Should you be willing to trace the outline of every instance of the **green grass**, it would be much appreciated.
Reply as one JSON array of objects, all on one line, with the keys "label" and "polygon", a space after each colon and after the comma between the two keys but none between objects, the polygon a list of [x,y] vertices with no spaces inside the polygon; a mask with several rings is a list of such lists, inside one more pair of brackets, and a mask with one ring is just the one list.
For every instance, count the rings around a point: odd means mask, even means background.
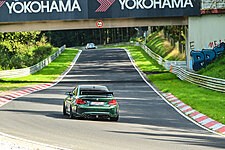
[{"label": "green grass", "polygon": [[21,87],[33,84],[38,84],[50,82],[57,78],[60,75],[65,71],[72,61],[76,55],[78,51],[79,50],[71,49],[66,49],[60,56],[47,66],[41,70],[34,74],[24,77],[9,79],[4,79],[0,81],[0,92],[10,90]]},{"label": "green grass", "polygon": [[166,69],[160,65],[145,52],[141,47],[137,46],[119,46],[119,48],[125,48],[129,50],[132,56],[136,61],[137,64],[142,71],[166,71]]},{"label": "green grass", "polygon": [[225,124],[225,110],[224,112],[225,104],[225,93],[222,93],[203,88],[199,87],[198,86],[185,81],[182,81],[173,74],[171,73],[164,73],[166,74],[148,75],[148,77],[161,91],[165,92],[169,92],[171,93],[185,103],[193,108],[206,115],[224,124]]},{"label": "green grass", "polygon": [[207,76],[218,78],[223,79],[225,79],[225,71],[224,67],[225,63],[225,52],[224,52],[210,64],[205,68],[203,68],[199,71],[196,73],[201,74]]},{"label": "green grass", "polygon": [[[169,92],[171,93],[178,98],[188,105],[206,115],[224,124],[225,124],[225,110],[224,112],[225,106],[225,93],[222,93],[203,88],[185,81],[181,81],[177,76],[171,73],[164,73],[162,74],[155,74],[147,75],[151,82],[155,84],[162,92]],[[161,71],[165,70],[161,67],[163,66],[158,65],[156,61],[150,58],[140,47],[132,46],[125,46],[127,47],[122,47],[129,50],[136,63],[142,71]]]},{"label": "green grass", "polygon": [[155,32],[151,34],[148,36],[146,46],[150,48],[153,51],[162,57],[166,60],[179,61],[185,60],[185,54],[180,52],[179,51],[178,47],[173,47],[169,41],[166,41],[168,40],[164,38],[163,31],[159,31],[161,32]]},{"label": "green grass", "polygon": [[54,47],[50,55],[50,56],[54,54],[55,52],[59,50],[59,48],[55,47]]}]

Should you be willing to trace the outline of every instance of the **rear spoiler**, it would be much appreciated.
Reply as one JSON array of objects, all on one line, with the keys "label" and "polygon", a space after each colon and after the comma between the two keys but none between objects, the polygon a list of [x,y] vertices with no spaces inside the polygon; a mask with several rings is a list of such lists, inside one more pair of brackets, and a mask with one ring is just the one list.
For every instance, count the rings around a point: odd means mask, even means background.
[{"label": "rear spoiler", "polygon": [[81,91],[81,95],[99,95],[112,94],[113,96],[113,92],[109,92],[99,91]]}]

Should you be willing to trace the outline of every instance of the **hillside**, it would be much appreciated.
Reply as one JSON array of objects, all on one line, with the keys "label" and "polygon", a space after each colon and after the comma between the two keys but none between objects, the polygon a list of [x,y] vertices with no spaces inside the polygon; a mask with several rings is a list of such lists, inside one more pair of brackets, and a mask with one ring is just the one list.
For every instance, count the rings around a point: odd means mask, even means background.
[{"label": "hillside", "polygon": [[223,79],[225,79],[225,68],[224,70],[225,64],[225,52],[224,52],[210,64],[205,68],[203,68],[197,72],[199,74],[212,77]]},{"label": "hillside", "polygon": [[178,46],[178,44],[175,44],[175,46],[172,46],[170,42],[165,38],[164,39],[164,35],[163,30],[159,32],[155,32],[150,35],[147,39],[147,44],[146,44],[150,49],[164,58],[164,59],[174,61],[184,61],[185,59],[185,52],[180,52]]},{"label": "hillside", "polygon": [[[182,60],[185,61],[185,53],[180,52],[176,44],[174,48],[169,41],[165,38],[164,37],[163,30],[161,31],[152,33],[147,39],[147,44],[146,44],[150,49],[164,58],[164,59],[169,60],[173,60],[178,61]],[[207,76],[216,78],[225,79],[225,68],[224,70],[225,62],[225,52],[224,52],[210,64],[205,68],[203,68],[196,73]]]}]

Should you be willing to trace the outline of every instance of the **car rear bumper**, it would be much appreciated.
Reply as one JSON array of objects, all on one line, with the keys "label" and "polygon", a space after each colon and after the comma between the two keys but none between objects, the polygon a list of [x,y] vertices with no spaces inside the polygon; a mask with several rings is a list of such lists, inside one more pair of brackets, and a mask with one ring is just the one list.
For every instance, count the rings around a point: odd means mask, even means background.
[{"label": "car rear bumper", "polygon": [[118,115],[118,108],[117,106],[105,107],[80,107],[78,106],[74,112],[76,113],[74,115],[76,116],[87,117],[87,118],[95,116],[100,117],[117,117]]},{"label": "car rear bumper", "polygon": [[104,113],[90,112],[86,112],[82,114],[82,117],[87,118],[99,118],[106,119],[110,117],[111,117],[110,113]]},{"label": "car rear bumper", "polygon": [[85,48],[88,49],[96,49],[96,47],[91,47],[93,48]]}]

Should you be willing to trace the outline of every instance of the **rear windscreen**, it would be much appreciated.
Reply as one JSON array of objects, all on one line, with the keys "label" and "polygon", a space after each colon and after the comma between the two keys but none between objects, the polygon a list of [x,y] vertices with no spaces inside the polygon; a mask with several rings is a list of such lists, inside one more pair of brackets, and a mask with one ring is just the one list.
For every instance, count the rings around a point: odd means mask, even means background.
[{"label": "rear windscreen", "polygon": [[101,90],[81,90],[80,93],[80,95],[101,95],[110,96],[114,93],[110,92]]}]

